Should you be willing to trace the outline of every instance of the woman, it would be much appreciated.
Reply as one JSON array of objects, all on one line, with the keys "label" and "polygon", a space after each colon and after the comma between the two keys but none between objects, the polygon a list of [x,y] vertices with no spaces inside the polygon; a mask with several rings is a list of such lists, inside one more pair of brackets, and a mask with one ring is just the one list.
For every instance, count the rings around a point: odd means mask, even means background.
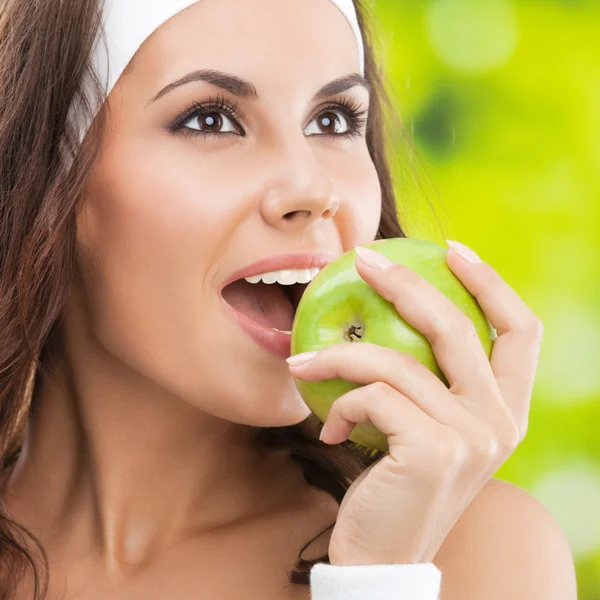
[{"label": "woman", "polygon": [[[539,320],[489,266],[448,252],[448,265],[477,297],[499,334],[490,366],[454,305],[399,266],[381,271],[357,259],[359,274],[430,338],[453,386],[449,391],[420,364],[382,348],[359,344],[330,348],[303,365],[290,366],[282,359],[283,332],[251,336],[238,325],[233,306],[257,315],[252,303],[273,301],[278,288],[226,287],[239,270],[254,264],[254,272],[320,266],[354,247],[378,238],[401,237],[383,142],[385,97],[365,26],[364,8],[356,2],[359,39],[337,3],[324,0],[205,0],[191,3],[151,32],[104,100],[98,77],[95,101],[103,104],[97,115],[83,90],[94,73],[91,55],[101,22],[98,0],[4,0],[0,17],[0,146],[1,214],[0,259],[1,437],[4,466],[1,553],[3,598],[308,598],[311,568],[317,563],[342,590],[341,568],[355,567],[353,589],[386,581],[418,581],[418,566],[433,566],[443,577],[441,598],[575,599],[571,554],[559,528],[542,506],[522,490],[491,477],[524,436],[542,329]],[[339,400],[330,416],[324,441],[291,376],[317,379],[341,376],[348,368],[361,373],[367,385]],[[354,423],[371,420],[390,436],[390,454],[369,460],[342,444]],[[117,24],[125,30],[137,27],[157,3],[147,2]],[[299,262],[256,262],[291,253]],[[364,39],[364,80],[355,48]],[[72,118],[74,105],[87,110],[88,122]],[[318,598],[337,598],[322,579]],[[387,587],[390,599],[410,587]]]}]

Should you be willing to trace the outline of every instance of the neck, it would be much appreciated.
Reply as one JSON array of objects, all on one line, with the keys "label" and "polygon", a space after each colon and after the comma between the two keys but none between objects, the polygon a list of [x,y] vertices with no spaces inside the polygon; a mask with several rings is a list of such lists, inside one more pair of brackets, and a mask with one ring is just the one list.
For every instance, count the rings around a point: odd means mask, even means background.
[{"label": "neck", "polygon": [[110,572],[146,563],[163,549],[183,540],[237,524],[273,508],[275,500],[282,507],[283,497],[289,480],[274,482],[282,471],[282,455],[261,456],[253,443],[256,429],[215,418],[179,398],[171,396],[97,347],[89,346],[72,351],[60,335],[41,358],[43,378],[37,378],[23,450],[14,468],[8,488],[9,497],[16,500],[14,516],[27,526],[41,532],[40,541],[50,541],[53,546],[69,545],[79,552],[99,553]]}]

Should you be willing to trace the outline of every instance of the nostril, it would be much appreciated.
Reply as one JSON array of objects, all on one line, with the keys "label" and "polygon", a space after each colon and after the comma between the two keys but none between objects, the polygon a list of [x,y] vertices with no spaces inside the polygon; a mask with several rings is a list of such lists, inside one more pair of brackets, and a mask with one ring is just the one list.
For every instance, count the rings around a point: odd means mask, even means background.
[{"label": "nostril", "polygon": [[311,212],[307,210],[301,210],[297,211],[293,211],[288,213],[283,217],[287,220],[291,220],[294,219],[297,214],[302,213],[306,213],[306,216],[310,216]]}]

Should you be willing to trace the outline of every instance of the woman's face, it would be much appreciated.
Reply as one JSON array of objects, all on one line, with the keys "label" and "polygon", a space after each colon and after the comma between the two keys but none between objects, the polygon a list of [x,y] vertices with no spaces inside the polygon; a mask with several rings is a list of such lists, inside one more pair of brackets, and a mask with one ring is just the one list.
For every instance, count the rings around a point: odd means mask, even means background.
[{"label": "woman's face", "polygon": [[[325,252],[335,256],[375,238],[381,213],[381,187],[364,138],[365,124],[355,123],[340,101],[366,111],[370,92],[360,84],[329,97],[314,97],[325,84],[360,71],[357,43],[349,25],[334,3],[327,0],[203,0],[183,11],[158,28],[137,53],[133,70],[121,79],[109,95],[110,118],[99,159],[88,180],[84,206],[78,217],[78,285],[85,299],[92,335],[102,348],[158,386],[221,419],[257,426],[289,425],[303,420],[310,413],[298,394],[284,359],[260,346],[238,324],[222,298],[220,290],[233,273],[261,259],[287,253]],[[160,94],[160,89],[192,72],[209,69],[233,75],[251,83],[250,94],[239,98],[235,93],[203,80],[191,81]],[[204,105],[219,97],[223,106],[209,106],[202,115],[183,116],[193,104]],[[357,135],[342,135],[357,126]]]}]

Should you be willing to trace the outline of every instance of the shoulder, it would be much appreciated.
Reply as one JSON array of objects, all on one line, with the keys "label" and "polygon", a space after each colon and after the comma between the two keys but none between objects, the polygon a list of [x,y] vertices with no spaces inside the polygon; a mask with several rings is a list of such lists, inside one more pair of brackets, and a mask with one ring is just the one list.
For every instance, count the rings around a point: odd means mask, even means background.
[{"label": "shoulder", "polygon": [[433,561],[442,572],[442,592],[440,600],[462,600],[468,596],[496,600],[510,598],[514,600],[576,600],[577,594],[574,564],[570,548],[563,531],[544,505],[524,489],[508,482],[492,478],[485,485],[453,527]]}]

